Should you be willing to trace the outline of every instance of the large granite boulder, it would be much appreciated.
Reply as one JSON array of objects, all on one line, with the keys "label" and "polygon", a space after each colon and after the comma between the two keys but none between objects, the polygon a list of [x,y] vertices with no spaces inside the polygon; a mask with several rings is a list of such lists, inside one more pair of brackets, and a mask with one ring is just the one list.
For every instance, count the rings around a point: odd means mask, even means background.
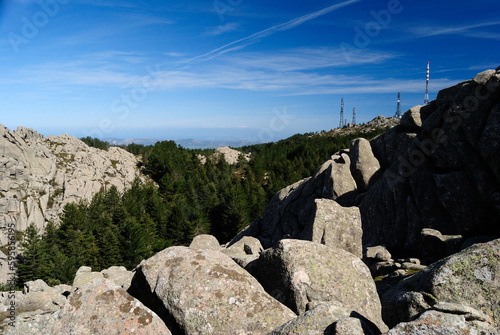
[{"label": "large granite boulder", "polygon": [[167,335],[171,334],[169,330],[158,316],[136,299],[131,296],[123,289],[107,279],[102,278],[91,281],[70,294],[67,304],[60,310],[50,313],[44,313],[40,311],[22,314],[18,316],[14,327],[8,325],[7,320],[1,325],[5,334],[27,335],[54,334],[137,334],[156,334]]},{"label": "large granite boulder", "polygon": [[297,313],[301,314],[321,303],[330,302],[338,302],[377,325],[382,332],[387,329],[381,318],[381,306],[374,282],[367,267],[357,256],[353,255],[342,249],[323,245],[308,241],[284,239],[280,241],[276,248],[267,250],[262,253],[260,259],[260,265],[261,272],[259,278],[266,291],[284,303]]},{"label": "large granite boulder", "polygon": [[144,261],[138,266],[129,292],[159,314],[174,334],[266,334],[296,316],[292,311],[267,294],[255,278],[250,275],[227,256],[218,251],[194,249],[183,247],[171,247]]},{"label": "large granite boulder", "polygon": [[[477,310],[476,315],[486,315],[482,321],[491,320],[495,327],[500,327],[500,306],[498,302],[500,298],[500,238],[487,243],[476,244],[458,253],[432,264],[425,270],[403,280],[384,294],[382,298],[384,321],[391,327],[401,322],[409,322],[424,312],[437,306],[442,302],[465,306],[464,310]],[[473,314],[469,311],[461,314]]]}]

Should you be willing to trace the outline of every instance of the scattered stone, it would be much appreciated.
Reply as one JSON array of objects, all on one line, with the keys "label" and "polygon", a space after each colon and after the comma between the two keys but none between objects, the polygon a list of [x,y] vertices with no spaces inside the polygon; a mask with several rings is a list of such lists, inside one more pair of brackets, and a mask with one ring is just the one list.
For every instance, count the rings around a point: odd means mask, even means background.
[{"label": "scattered stone", "polygon": [[388,250],[383,246],[376,246],[372,247],[367,247],[366,250],[366,259],[369,261],[382,262],[391,260],[392,256]]}]

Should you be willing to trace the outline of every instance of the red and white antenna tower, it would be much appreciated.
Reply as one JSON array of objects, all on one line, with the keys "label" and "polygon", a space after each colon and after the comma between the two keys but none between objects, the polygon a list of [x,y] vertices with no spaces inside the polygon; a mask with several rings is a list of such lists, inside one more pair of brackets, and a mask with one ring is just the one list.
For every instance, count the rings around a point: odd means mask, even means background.
[{"label": "red and white antenna tower", "polygon": [[429,102],[429,95],[428,91],[429,79],[429,73],[430,71],[429,62],[428,60],[427,69],[427,74],[426,85],[426,89],[424,101],[424,105],[428,104]]}]

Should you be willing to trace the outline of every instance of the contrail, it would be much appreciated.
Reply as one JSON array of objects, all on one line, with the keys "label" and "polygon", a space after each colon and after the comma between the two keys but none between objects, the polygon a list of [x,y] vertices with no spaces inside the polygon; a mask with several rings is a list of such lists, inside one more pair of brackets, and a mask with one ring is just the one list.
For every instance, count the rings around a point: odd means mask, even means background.
[{"label": "contrail", "polygon": [[248,42],[270,36],[276,32],[290,30],[304,23],[329,13],[346,6],[362,1],[363,0],[348,0],[305,15],[291,20],[285,23],[279,24],[248,36],[232,42],[199,56],[187,60],[184,62],[189,62],[205,58],[207,59],[211,59],[235,49],[240,49],[245,47],[247,45],[239,46],[234,46],[243,42]]}]

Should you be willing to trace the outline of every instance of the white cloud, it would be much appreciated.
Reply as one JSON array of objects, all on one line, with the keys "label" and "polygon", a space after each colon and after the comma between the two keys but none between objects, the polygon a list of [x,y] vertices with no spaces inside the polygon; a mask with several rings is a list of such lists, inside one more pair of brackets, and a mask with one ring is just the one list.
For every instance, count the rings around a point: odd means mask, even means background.
[{"label": "white cloud", "polygon": [[419,37],[427,37],[445,35],[459,35],[463,36],[480,38],[491,39],[500,39],[500,34],[496,33],[477,31],[477,29],[487,27],[495,26],[500,24],[500,20],[494,20],[492,21],[466,25],[451,27],[433,26],[426,26],[411,28],[410,31]]},{"label": "white cloud", "polygon": [[209,29],[205,34],[205,35],[210,36],[216,36],[238,29],[239,25],[240,24],[234,23],[228,23],[224,25],[220,25],[214,28]]},{"label": "white cloud", "polygon": [[205,60],[212,59],[228,52],[228,50],[234,50],[236,46],[240,49],[263,38],[270,36],[279,31],[284,31],[292,29],[309,21],[332,12],[336,10],[361,1],[362,0],[348,0],[299,17],[284,23],[276,25],[243,38],[236,40],[202,55],[193,58],[186,61],[189,62],[196,60]]}]

